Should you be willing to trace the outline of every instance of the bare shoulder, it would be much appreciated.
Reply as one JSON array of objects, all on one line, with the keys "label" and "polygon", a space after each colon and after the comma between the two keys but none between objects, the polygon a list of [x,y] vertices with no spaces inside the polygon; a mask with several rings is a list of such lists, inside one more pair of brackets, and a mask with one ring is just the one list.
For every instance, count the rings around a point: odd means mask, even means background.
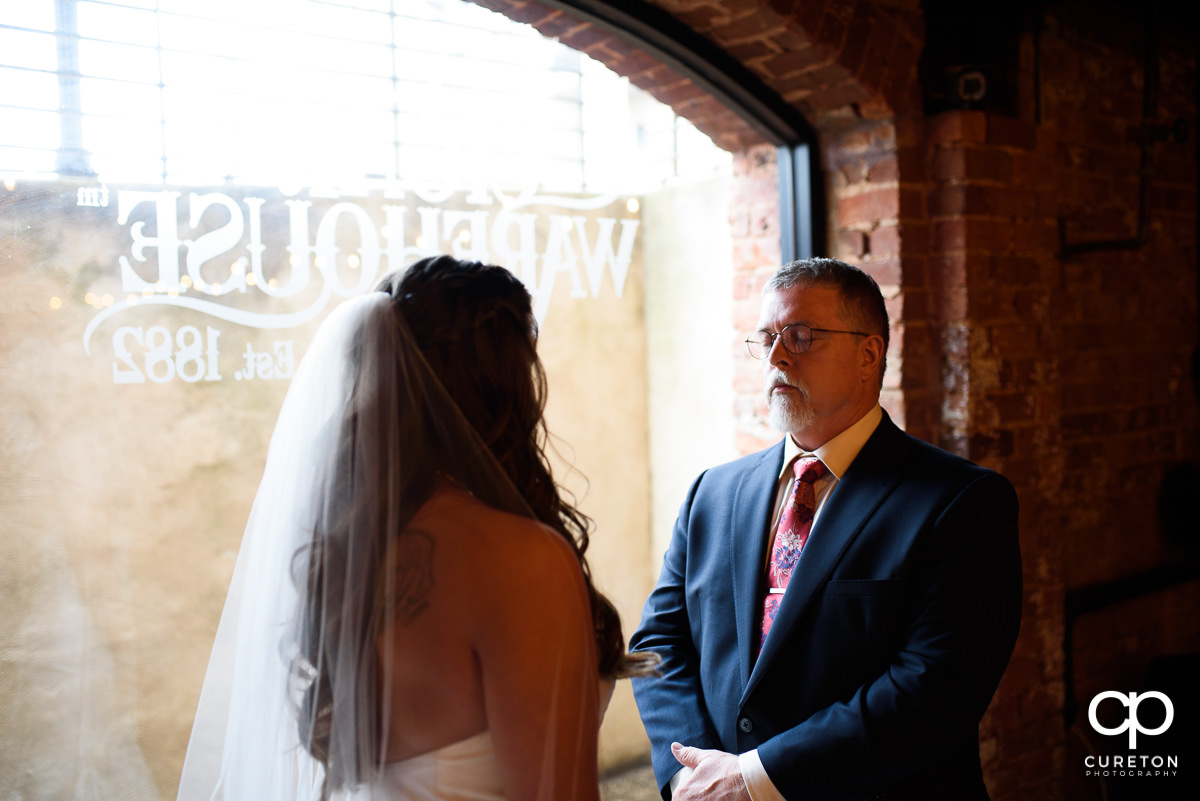
[{"label": "bare shoulder", "polygon": [[[512,588],[521,587],[525,582],[536,581],[542,586],[549,586],[561,591],[574,586],[582,579],[582,568],[573,548],[558,532],[537,520],[485,508],[488,532],[481,536],[481,555],[486,561],[485,568],[495,580]],[[531,593],[535,588],[529,587],[523,590]]]},{"label": "bare shoulder", "polygon": [[571,545],[558,532],[536,520],[494,509],[463,492],[449,492],[438,496],[423,510],[414,524],[427,530],[436,530],[443,548],[451,554],[455,571],[464,577],[469,575],[484,585],[511,585],[535,579],[561,581],[571,584],[582,580],[582,569]]}]

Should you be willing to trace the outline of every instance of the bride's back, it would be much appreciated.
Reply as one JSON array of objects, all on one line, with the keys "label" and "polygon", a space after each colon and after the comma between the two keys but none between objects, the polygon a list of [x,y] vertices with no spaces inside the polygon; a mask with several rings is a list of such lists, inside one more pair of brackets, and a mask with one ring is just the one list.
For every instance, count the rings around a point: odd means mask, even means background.
[{"label": "bride's back", "polygon": [[[397,762],[438,750],[490,730],[500,772],[513,797],[536,797],[551,785],[568,794],[543,797],[588,797],[595,784],[598,679],[588,597],[577,556],[558,533],[536,521],[494,510],[443,479],[394,544],[383,569],[392,571],[393,597],[380,599],[387,619],[377,643],[384,704],[381,724],[387,762]],[[547,760],[547,746],[552,743],[575,755],[572,759]]]},{"label": "bride's back", "polygon": [[500,706],[499,699],[489,698],[485,688],[489,683],[509,696],[529,682],[526,677],[542,672],[534,666],[559,659],[567,645],[594,664],[587,596],[578,560],[560,535],[536,521],[494,510],[444,480],[397,540],[384,569],[394,571],[390,584],[397,589],[396,597],[381,599],[387,620],[377,644],[385,699],[384,732],[388,762],[405,759],[466,739],[489,728],[489,710]]}]

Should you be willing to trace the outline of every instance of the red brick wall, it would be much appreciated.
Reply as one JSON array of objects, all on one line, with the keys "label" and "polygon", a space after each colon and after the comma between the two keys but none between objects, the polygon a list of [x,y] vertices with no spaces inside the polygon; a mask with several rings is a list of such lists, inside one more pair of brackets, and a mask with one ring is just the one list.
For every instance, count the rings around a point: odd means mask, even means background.
[{"label": "red brick wall", "polygon": [[977,112],[948,112],[926,120],[931,306],[929,324],[941,355],[938,369],[926,365],[940,389],[940,414],[934,415],[938,444],[1001,471],[1013,481],[1021,500],[1021,535],[1026,587],[1022,632],[1012,661],[980,733],[989,781],[995,798],[1056,797],[1063,770],[1063,575],[1061,534],[1064,512],[1056,499],[1063,476],[1058,375],[1060,355],[1055,348],[1057,322],[1050,306],[1060,275],[1055,255],[1053,137],[1047,127]]},{"label": "red brick wall", "polygon": [[[1138,249],[1076,255],[1059,262],[1049,301],[1054,327],[1048,344],[1058,356],[1053,376],[1061,418],[1060,446],[1063,469],[1054,498],[1063,525],[1058,539],[1062,582],[1069,589],[1086,587],[1175,561],[1178,557],[1160,538],[1155,499],[1167,468],[1185,459],[1195,463],[1200,452],[1195,388],[1187,373],[1197,341],[1196,166],[1195,53],[1191,39],[1179,40],[1169,20],[1158,32],[1159,95],[1154,125],[1184,119],[1192,132],[1187,142],[1162,141],[1151,148],[1146,244]],[[1109,12],[1080,17],[1070,6],[1047,15],[1043,52],[1046,128],[1053,133],[1054,213],[1065,219],[1069,242],[1133,237],[1137,233],[1141,121],[1147,72],[1142,58],[1145,38],[1140,18]],[[1090,699],[1101,690],[1139,689],[1149,659],[1165,653],[1200,652],[1200,583],[1194,582],[1085,615],[1075,628],[1074,697],[1085,712]]]},{"label": "red brick wall", "polygon": [[930,355],[930,330],[925,318],[929,302],[925,245],[928,238],[924,194],[924,168],[920,155],[920,122],[914,117],[891,117],[873,120],[865,119],[824,132],[821,147],[830,212],[828,226],[829,255],[859,265],[878,281],[887,301],[892,327],[892,339],[881,401],[896,422],[918,436],[929,439],[931,419],[928,404],[929,379],[926,368]]},{"label": "red brick wall", "polygon": [[[1156,124],[1184,120],[1192,131],[1187,142],[1164,141],[1152,147],[1147,244],[1139,250],[1092,254],[1064,259],[1052,303],[1060,334],[1053,344],[1061,353],[1062,440],[1068,462],[1062,500],[1072,511],[1067,521],[1067,586],[1086,585],[1159,563],[1165,555],[1155,533],[1154,499],[1166,464],[1197,455],[1197,406],[1187,369],[1196,341],[1196,163],[1195,60],[1168,29],[1160,33],[1159,60],[1160,86]],[[1048,87],[1045,98],[1047,124],[1055,129],[1056,200],[1071,242],[1133,236],[1137,228],[1139,137],[1144,85],[1140,22],[1117,14],[1098,14],[1086,24],[1066,12],[1049,16],[1044,60]]]},{"label": "red brick wall", "polygon": [[733,165],[733,187],[730,206],[730,217],[734,246],[734,341],[732,345],[738,355],[735,361],[735,415],[737,420],[736,445],[742,453],[754,452],[778,441],[780,436],[766,425],[766,407],[761,363],[742,355],[747,353],[744,341],[747,334],[757,328],[762,287],[780,263],[779,198],[776,149],[769,145],[760,145],[735,154]]},{"label": "red brick wall", "polygon": [[[1026,61],[1027,84],[1041,86],[1041,123],[1032,104],[1024,121],[966,111],[928,118],[930,261],[935,302],[928,324],[941,331],[942,399],[936,442],[1006,473],[1020,491],[1026,594],[1024,626],[1016,654],[984,726],[985,755],[995,754],[988,777],[996,798],[1060,797],[1062,778],[1074,780],[1081,767],[1058,721],[1064,702],[1064,593],[1161,565],[1175,558],[1159,539],[1154,501],[1165,470],[1177,461],[1198,459],[1196,399],[1187,371],[1197,340],[1195,227],[1195,143],[1164,143],[1154,147],[1147,242],[1142,248],[1060,257],[1059,218],[1065,219],[1070,241],[1131,238],[1136,234],[1144,42],[1140,18],[1064,4],[1047,11],[1041,42],[1041,75]],[[1180,651],[1200,651],[1200,596],[1194,583],[1088,614],[1080,621],[1074,653],[1074,698],[1083,707],[1101,689],[1135,690],[1150,657]],[[1161,98],[1157,121],[1195,120],[1194,53],[1164,29],[1160,41]]]}]

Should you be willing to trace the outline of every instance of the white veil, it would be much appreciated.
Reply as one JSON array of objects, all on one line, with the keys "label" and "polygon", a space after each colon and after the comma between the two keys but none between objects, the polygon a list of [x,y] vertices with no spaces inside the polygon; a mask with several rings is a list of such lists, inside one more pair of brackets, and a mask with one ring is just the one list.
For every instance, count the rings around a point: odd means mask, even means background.
[{"label": "white veil", "polygon": [[[388,293],[376,292],[343,303],[322,323],[293,380],[273,434],[262,481],[248,522],[204,682],[179,787],[177,801],[310,801],[337,789],[370,781],[385,751],[377,715],[388,699],[380,697],[375,648],[377,598],[406,580],[403,571],[381,571],[408,520],[428,495],[437,472],[443,473],[496,509],[532,516],[523,499],[430,370]],[[324,761],[311,756],[313,747],[325,755]]]}]

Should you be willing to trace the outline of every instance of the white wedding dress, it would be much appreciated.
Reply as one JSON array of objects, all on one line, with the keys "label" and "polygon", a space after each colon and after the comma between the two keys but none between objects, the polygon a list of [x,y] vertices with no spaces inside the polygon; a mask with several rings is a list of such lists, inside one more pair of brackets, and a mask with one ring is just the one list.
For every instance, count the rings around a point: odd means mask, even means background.
[{"label": "white wedding dress", "polygon": [[374,784],[357,788],[346,796],[346,801],[504,801],[505,796],[500,781],[499,770],[490,733],[486,731],[470,738],[413,758],[385,764],[382,776]]}]

